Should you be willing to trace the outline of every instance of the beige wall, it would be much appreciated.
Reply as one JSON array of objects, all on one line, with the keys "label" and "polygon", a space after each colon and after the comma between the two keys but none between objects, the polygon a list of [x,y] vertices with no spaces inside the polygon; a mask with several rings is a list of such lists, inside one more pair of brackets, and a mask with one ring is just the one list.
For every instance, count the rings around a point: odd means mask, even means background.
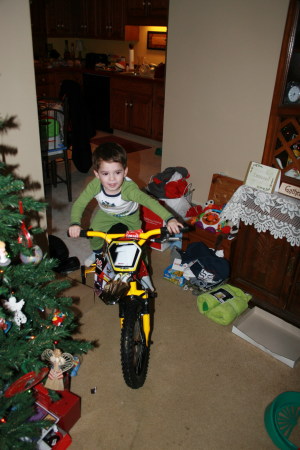
[{"label": "beige wall", "polygon": [[[203,0],[170,0],[170,9],[168,37],[167,71],[162,168],[173,165],[181,165],[189,168],[195,189],[194,200],[203,203],[207,198],[211,177],[214,172],[221,172],[237,178],[243,178],[250,160],[261,161],[276,72],[288,4],[288,0],[217,0],[210,2]],[[31,174],[34,181],[42,182],[42,175],[39,144],[30,27],[29,0],[0,0],[0,49],[1,53],[0,80],[1,115],[17,114],[21,129],[11,132],[2,138],[3,142],[17,148],[19,153],[11,161],[20,165],[19,172],[24,176]],[[36,196],[42,195],[42,191],[35,191]]]},{"label": "beige wall", "polygon": [[177,165],[187,167],[191,174],[191,180],[196,188],[193,199],[201,203],[206,202],[211,179],[213,173],[223,173],[236,178],[243,179],[250,161],[261,161],[280,50],[289,0],[215,0],[211,2],[204,0],[170,0],[167,63],[166,92],[162,168]]},{"label": "beige wall", "polygon": [[[19,124],[19,129],[10,131],[5,135],[0,137],[2,145],[7,145],[17,149],[17,155],[7,157],[7,163],[19,166],[17,170],[18,176],[26,178],[30,176],[32,181],[37,182],[42,186],[42,173],[39,140],[34,72],[31,33],[29,1],[21,0],[1,0],[0,5],[0,103],[0,113],[1,117],[15,115]],[[43,187],[27,193],[39,199],[44,196],[44,191]]]}]

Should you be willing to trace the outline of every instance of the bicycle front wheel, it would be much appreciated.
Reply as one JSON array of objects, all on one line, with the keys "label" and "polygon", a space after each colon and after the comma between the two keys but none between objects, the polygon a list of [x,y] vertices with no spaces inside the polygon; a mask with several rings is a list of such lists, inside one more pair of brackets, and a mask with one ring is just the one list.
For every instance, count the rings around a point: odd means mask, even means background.
[{"label": "bicycle front wheel", "polygon": [[121,333],[121,359],[123,375],[126,384],[133,389],[137,389],[143,386],[147,375],[150,350],[150,343],[146,346],[146,340],[143,326],[143,322],[141,314],[141,306],[139,301],[132,301],[127,304],[123,325]]}]

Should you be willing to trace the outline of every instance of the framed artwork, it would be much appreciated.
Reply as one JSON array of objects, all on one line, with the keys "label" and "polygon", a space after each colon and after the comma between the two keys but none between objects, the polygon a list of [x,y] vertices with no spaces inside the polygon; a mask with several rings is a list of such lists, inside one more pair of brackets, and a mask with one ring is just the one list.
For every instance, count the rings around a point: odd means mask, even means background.
[{"label": "framed artwork", "polygon": [[147,36],[147,49],[156,50],[166,50],[167,40],[167,32],[148,31]]},{"label": "framed artwork", "polygon": [[254,162],[250,162],[245,179],[244,184],[252,187],[269,193],[273,193],[274,191],[278,191],[279,187],[280,179],[280,170],[276,168],[258,163]]}]

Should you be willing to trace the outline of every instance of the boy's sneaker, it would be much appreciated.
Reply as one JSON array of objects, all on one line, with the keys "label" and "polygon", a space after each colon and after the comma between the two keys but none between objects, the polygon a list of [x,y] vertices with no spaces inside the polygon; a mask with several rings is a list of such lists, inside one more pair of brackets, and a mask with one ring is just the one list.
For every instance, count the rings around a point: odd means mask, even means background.
[{"label": "boy's sneaker", "polygon": [[86,267],[90,267],[93,264],[95,264],[96,258],[96,254],[93,252],[85,259],[84,264]]}]

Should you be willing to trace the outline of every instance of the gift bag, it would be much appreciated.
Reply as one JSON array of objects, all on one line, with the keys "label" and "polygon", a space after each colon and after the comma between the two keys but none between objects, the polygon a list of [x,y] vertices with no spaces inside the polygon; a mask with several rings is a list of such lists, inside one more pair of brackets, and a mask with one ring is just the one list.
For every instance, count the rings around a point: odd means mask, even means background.
[{"label": "gift bag", "polygon": [[186,168],[180,167],[169,167],[161,173],[151,177],[149,184],[148,182],[147,190],[161,201],[162,201],[169,211],[177,217],[184,219],[188,210],[190,209],[193,189],[191,183],[189,184],[186,179],[189,178],[189,174]]},{"label": "gift bag", "polygon": [[187,211],[189,210],[192,205],[191,204],[193,188],[192,190],[192,185],[191,183],[186,186],[186,189],[184,193],[181,197],[175,198],[162,198],[159,200],[163,201],[168,210],[173,213],[176,217],[178,216],[183,219],[185,219]]}]

